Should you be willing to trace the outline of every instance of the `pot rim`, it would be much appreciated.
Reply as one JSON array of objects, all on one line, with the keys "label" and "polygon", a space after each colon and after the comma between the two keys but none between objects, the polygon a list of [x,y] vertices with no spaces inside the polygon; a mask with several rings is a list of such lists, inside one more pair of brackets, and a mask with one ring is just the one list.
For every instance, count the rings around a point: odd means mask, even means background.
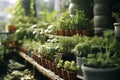
[{"label": "pot rim", "polygon": [[112,25],[116,26],[120,26],[120,22],[117,22]]},{"label": "pot rim", "polygon": [[118,67],[108,68],[110,67],[106,68],[97,68],[86,66],[85,63],[81,65],[81,69],[86,71],[97,72],[109,72],[107,71],[112,72],[110,71],[120,70],[120,68]]}]

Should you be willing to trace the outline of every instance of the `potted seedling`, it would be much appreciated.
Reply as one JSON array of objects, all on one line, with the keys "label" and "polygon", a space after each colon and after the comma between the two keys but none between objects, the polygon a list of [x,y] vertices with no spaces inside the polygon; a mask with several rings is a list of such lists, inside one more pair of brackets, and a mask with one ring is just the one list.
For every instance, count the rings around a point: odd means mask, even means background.
[{"label": "potted seedling", "polygon": [[63,66],[62,72],[63,76],[64,79],[67,80],[76,80],[77,71],[79,68],[80,67],[76,65],[75,61],[64,61]]},{"label": "potted seedling", "polygon": [[71,52],[72,48],[74,48],[74,47],[76,43],[73,38],[72,40],[72,37],[61,37],[60,36],[58,45],[60,45],[60,47],[62,54],[62,58],[65,62],[66,60],[70,61],[75,59],[75,55]]},{"label": "potted seedling", "polygon": [[[119,75],[120,71],[120,63],[119,65],[120,61],[119,56],[120,56],[118,52],[119,51],[117,47],[116,48],[116,44],[119,48],[119,44],[120,44],[113,35],[113,31],[105,31],[104,34],[102,42],[101,42],[97,45],[103,45],[105,49],[105,51],[102,51],[102,49],[94,54],[95,53],[91,53],[87,55],[86,59],[84,58],[86,61],[81,67],[83,72],[84,78],[86,80],[118,80],[120,79]],[[99,48],[101,48],[100,46]]]},{"label": "potted seedling", "polygon": [[67,73],[70,66],[70,61],[64,61],[63,65],[62,74],[64,79],[67,80],[68,80],[68,74]]},{"label": "potted seedling", "polygon": [[[61,34],[64,36],[71,36],[70,33],[70,28],[69,27],[70,23],[70,19],[69,15],[68,10],[65,10],[65,12],[64,10],[58,18],[57,21],[57,25],[60,30],[61,30]],[[66,35],[66,33],[67,33],[67,34]]]},{"label": "potted seedling", "polygon": [[83,20],[85,19],[85,15],[83,11],[76,10],[76,15],[72,17],[71,18],[71,22],[70,27],[74,30],[75,29],[77,34],[82,35],[82,31],[84,26],[82,25],[84,25],[84,21]]},{"label": "potted seedling", "polygon": [[41,62],[42,66],[46,67],[46,62],[45,62],[47,58],[48,54],[47,47],[44,45],[40,45],[40,47],[38,49],[38,53],[40,57],[37,58],[41,58],[37,60],[41,60]]},{"label": "potted seedling", "polygon": [[78,64],[77,66],[75,62],[76,61],[71,61],[70,64],[69,68],[67,74],[68,72],[68,80],[76,80],[77,72],[79,68]]},{"label": "potted seedling", "polygon": [[39,29],[35,29],[33,33],[35,36],[34,37],[35,41],[40,41],[42,45],[46,42],[48,37],[45,31],[45,29],[41,28]]}]

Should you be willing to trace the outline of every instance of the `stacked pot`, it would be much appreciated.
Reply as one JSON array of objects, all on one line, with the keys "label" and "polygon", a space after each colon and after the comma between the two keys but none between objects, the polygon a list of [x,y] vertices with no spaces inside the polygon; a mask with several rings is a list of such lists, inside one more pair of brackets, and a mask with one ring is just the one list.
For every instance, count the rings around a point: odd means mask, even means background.
[{"label": "stacked pot", "polygon": [[94,0],[95,5],[94,3],[94,10],[93,8],[94,12],[94,20],[95,34],[101,34],[104,30],[109,29],[112,27],[113,23],[112,22],[111,9],[111,1],[113,0]]},{"label": "stacked pot", "polygon": [[86,17],[91,18],[93,17],[93,0],[70,0],[69,10],[70,16],[74,16],[76,12],[75,13],[76,8],[77,10],[81,10],[85,12]]}]

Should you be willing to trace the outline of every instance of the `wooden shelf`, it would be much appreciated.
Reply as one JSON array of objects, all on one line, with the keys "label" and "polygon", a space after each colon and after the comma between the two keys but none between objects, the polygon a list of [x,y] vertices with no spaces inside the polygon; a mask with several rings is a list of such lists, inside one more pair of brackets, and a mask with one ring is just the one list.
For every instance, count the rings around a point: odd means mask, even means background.
[{"label": "wooden shelf", "polygon": [[[40,65],[33,59],[24,53],[22,52],[20,52],[19,55],[31,64],[40,72],[44,75],[46,76],[52,80],[65,80],[59,77],[59,76],[54,74],[54,72],[50,71],[52,70],[47,69]],[[84,80],[83,76],[79,75],[77,75],[77,78],[81,80]]]},{"label": "wooden shelf", "polygon": [[42,66],[41,66],[35,61],[30,57],[24,53],[20,52],[19,55],[31,64],[40,72],[44,75],[51,79],[52,80],[65,80],[56,75],[50,70],[45,68]]}]

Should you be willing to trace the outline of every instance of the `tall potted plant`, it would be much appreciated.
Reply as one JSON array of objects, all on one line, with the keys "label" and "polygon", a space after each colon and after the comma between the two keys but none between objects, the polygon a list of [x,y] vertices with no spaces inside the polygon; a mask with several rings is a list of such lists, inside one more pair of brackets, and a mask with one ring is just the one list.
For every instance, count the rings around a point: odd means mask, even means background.
[{"label": "tall potted plant", "polygon": [[[120,68],[119,49],[116,47],[119,47],[120,42],[116,40],[116,38],[114,37],[112,32],[110,31],[108,31],[104,33],[103,42],[102,42],[105,49],[105,51],[103,51],[101,50],[103,49],[99,49],[102,51],[98,51],[96,54],[91,53],[87,55],[86,59],[84,58],[86,61],[83,65],[82,63],[82,66],[81,66],[85,80],[120,80],[119,73],[120,75]],[[102,44],[100,43],[99,43],[100,45]]]},{"label": "tall potted plant", "polygon": [[85,19],[85,15],[83,11],[80,11],[76,10],[76,15],[72,17],[71,16],[71,21],[70,26],[73,31],[73,29],[76,30],[76,34],[82,35],[82,31],[84,27],[85,23],[84,21]]}]

